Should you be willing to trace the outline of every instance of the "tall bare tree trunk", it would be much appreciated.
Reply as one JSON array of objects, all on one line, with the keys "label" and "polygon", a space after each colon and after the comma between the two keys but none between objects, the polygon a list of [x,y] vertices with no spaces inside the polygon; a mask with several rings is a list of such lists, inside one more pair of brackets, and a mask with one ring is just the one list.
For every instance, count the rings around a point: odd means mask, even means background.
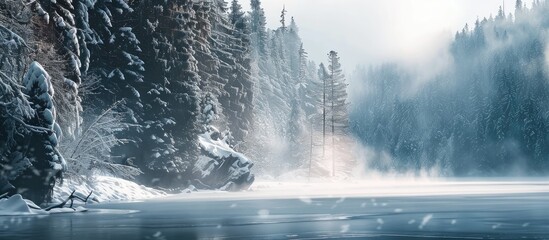
[{"label": "tall bare tree trunk", "polygon": [[308,179],[310,182],[311,174],[312,165],[313,151],[313,119],[311,116],[310,125],[310,146],[309,163]]},{"label": "tall bare tree trunk", "polygon": [[[334,137],[335,133],[334,118],[334,100],[335,96],[334,87],[334,67],[332,67],[331,70],[331,124],[332,132],[331,136],[332,144],[331,156],[332,164],[332,177],[335,177],[335,170],[336,172],[335,163],[335,158],[334,154],[335,150],[335,141]],[[334,59],[333,55],[331,61],[333,66]]]},{"label": "tall bare tree trunk", "polygon": [[326,76],[323,76],[323,104],[322,102],[323,110],[323,141],[322,145],[323,149],[322,159],[324,162],[325,158],[325,147],[326,143],[325,139],[326,135]]}]

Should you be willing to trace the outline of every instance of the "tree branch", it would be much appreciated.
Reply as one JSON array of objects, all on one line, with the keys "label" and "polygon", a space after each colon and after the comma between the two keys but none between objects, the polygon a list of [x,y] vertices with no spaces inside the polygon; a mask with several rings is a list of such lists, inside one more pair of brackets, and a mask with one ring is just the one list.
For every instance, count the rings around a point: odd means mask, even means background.
[{"label": "tree branch", "polygon": [[124,99],[114,103],[111,107],[103,112],[93,123],[88,126],[84,132],[83,132],[81,137],[73,151],[71,155],[70,154],[70,158],[73,158],[74,155],[77,151],[85,138],[85,137],[94,125],[96,124],[119,104],[125,101]]},{"label": "tree branch", "polygon": [[30,130],[35,132],[44,133],[44,132],[49,134],[53,133],[53,130],[47,128],[36,126],[30,125],[26,123],[22,120],[14,116],[9,113],[7,113],[7,115],[25,127]]},{"label": "tree branch", "polygon": [[58,204],[54,205],[51,206],[44,209],[45,211],[49,211],[55,208],[64,208],[68,201],[70,201],[69,209],[73,207],[74,199],[77,199],[85,203],[88,201],[90,196],[92,195],[93,191],[92,191],[88,194],[86,198],[83,198],[79,196],[74,195],[75,191],[74,189],[69,196],[62,202]]}]

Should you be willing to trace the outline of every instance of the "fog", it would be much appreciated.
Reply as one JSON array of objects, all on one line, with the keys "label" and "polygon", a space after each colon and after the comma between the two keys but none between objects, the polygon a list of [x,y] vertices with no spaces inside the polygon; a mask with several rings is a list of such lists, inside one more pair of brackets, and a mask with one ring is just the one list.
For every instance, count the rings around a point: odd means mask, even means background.
[{"label": "fog", "polygon": [[[342,59],[343,66],[349,74],[357,64],[367,65],[398,60],[430,62],[440,55],[454,35],[456,30],[461,29],[466,23],[473,24],[477,17],[488,17],[491,13],[496,14],[498,7],[504,3],[510,11],[514,11],[514,0],[485,0],[481,1],[469,0],[420,0],[416,1],[402,0],[374,1],[374,0],[263,0],[262,4],[267,14],[268,27],[273,29],[280,26],[280,13],[284,5],[290,16],[294,16],[300,30],[300,34],[312,60],[318,63],[326,60],[326,53],[333,49],[339,52]],[[249,4],[244,0],[240,0],[245,9],[249,9]]]},{"label": "fog", "polygon": [[[302,43],[311,61],[328,64],[327,51],[336,50],[346,77],[349,110],[350,136],[336,136],[345,142],[358,144],[345,144],[355,156],[353,162],[360,164],[355,173],[366,175],[379,171],[391,175],[418,176],[519,176],[532,173],[544,174],[547,167],[546,155],[549,151],[546,137],[549,133],[545,90],[549,88],[547,78],[548,55],[547,38],[547,2],[522,1],[516,8],[517,1],[449,1],[427,0],[414,1],[396,0],[389,1],[263,0],[262,6],[266,13],[267,27],[273,30],[270,37],[275,40],[280,33],[282,7],[286,10],[286,26],[290,25],[288,17],[294,17],[296,24],[289,27],[296,37],[295,43]],[[324,169],[329,168],[332,151],[329,147],[315,148],[315,142],[311,140],[311,151],[303,151],[301,156],[312,156]],[[298,49],[291,40],[271,45],[271,51],[292,54]],[[325,133],[315,126],[310,138],[321,139]],[[314,69],[309,68],[307,73],[311,81],[323,81],[322,77],[317,78]],[[271,56],[265,56],[258,62],[274,60],[263,66],[274,66],[279,63]],[[300,68],[292,65],[301,56],[293,56],[284,61],[294,69]],[[268,125],[282,125],[277,129],[284,129],[286,116]],[[263,162],[276,163],[278,159],[289,158],[285,153]],[[277,71],[265,72],[274,79],[285,74]],[[309,131],[307,125],[298,126],[305,134]],[[285,137],[281,137],[282,143],[291,149]],[[308,90],[319,93],[312,83]],[[341,152],[334,159],[346,159]],[[287,134],[274,131],[270,135]],[[271,81],[265,78],[260,84]],[[322,125],[319,119],[313,124]],[[305,119],[295,114],[296,119]],[[318,99],[313,105],[323,101]]]},{"label": "fog", "polygon": [[[518,176],[547,173],[547,111],[548,90],[547,69],[547,28],[549,24],[547,2],[541,2],[538,7],[513,9],[512,14],[500,12],[492,17],[480,17],[478,21],[461,29],[432,61],[411,63],[404,61],[395,61],[366,68],[358,68],[353,74],[350,91],[351,92],[353,132],[363,143],[361,151],[364,168],[419,175],[468,176]],[[442,46],[434,44],[433,49]]]}]

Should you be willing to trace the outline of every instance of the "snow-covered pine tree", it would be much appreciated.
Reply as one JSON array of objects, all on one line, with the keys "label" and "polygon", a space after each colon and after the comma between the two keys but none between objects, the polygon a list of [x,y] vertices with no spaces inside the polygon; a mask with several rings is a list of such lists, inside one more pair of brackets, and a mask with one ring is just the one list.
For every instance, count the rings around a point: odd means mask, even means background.
[{"label": "snow-covered pine tree", "polygon": [[135,162],[145,174],[145,180],[164,186],[178,186],[191,176],[188,172],[189,168],[198,157],[197,135],[201,132],[198,119],[199,113],[200,90],[198,85],[199,77],[196,73],[197,69],[193,48],[192,18],[194,14],[192,1],[185,0],[167,1],[152,1],[136,2],[133,7],[141,18],[136,21],[134,29],[136,34],[142,43],[143,56],[148,56],[143,59],[147,66],[147,70],[144,74],[144,80],[142,100],[144,104],[144,125],[139,149],[135,153]]},{"label": "snow-covered pine tree", "polygon": [[307,145],[300,144],[300,151],[304,152],[305,158],[301,159],[303,166],[308,168],[308,177],[326,176],[325,171],[321,166],[322,162],[322,130],[323,82],[319,80],[318,71],[314,62],[309,62],[308,60],[307,53],[301,44],[299,52],[299,60],[300,64],[299,71],[299,85],[297,96],[306,118],[303,122],[304,129],[307,133],[306,139],[302,139],[302,142],[307,142]]},{"label": "snow-covered pine tree", "polygon": [[291,21],[288,30],[287,34],[285,36],[286,47],[288,50],[288,58],[287,60],[290,67],[291,77],[292,75],[293,83],[295,84],[299,83],[300,69],[301,65],[300,56],[300,50],[302,46],[302,41],[299,35],[299,29],[293,17],[291,17]]},{"label": "snow-covered pine tree", "polygon": [[[338,170],[342,171],[346,174],[349,174],[352,170],[352,159],[349,152],[350,143],[347,141],[349,122],[347,95],[347,85],[345,77],[342,71],[339,57],[337,52],[331,50],[328,55],[328,60],[329,64],[328,69],[328,102],[327,100],[329,114],[330,138],[331,141],[330,146],[330,158],[332,165],[332,176],[335,176]],[[336,168],[340,165],[340,169]]]},{"label": "snow-covered pine tree", "polygon": [[212,45],[211,41],[212,31],[212,23],[210,22],[211,6],[211,1],[194,1],[193,9],[195,13],[193,19],[194,25],[193,29],[194,35],[193,49],[195,52],[195,58],[197,62],[198,73],[200,77],[199,86],[202,93],[200,103],[200,122],[203,127],[202,131],[206,131],[209,125],[218,124],[222,126],[226,125],[226,121],[222,115],[222,110],[218,98],[222,93],[227,80],[219,76],[220,61],[212,51]]},{"label": "snow-covered pine tree", "polygon": [[2,71],[0,71],[0,163],[0,194],[7,192],[13,192],[17,190],[8,182],[20,176],[31,164],[28,158],[25,154],[28,148],[28,140],[31,130],[25,127],[26,125],[25,121],[31,118],[34,113],[16,80],[10,77]]},{"label": "snow-covered pine tree", "polygon": [[306,164],[310,162],[312,154],[312,146],[302,144],[302,143],[311,141],[312,127],[312,118],[315,114],[315,102],[313,101],[310,82],[312,80],[308,74],[307,61],[307,53],[301,44],[298,53],[299,64],[297,82],[294,89],[295,93],[295,97],[291,103],[291,109],[288,130],[289,152],[289,159],[293,168],[300,167],[308,167]]},{"label": "snow-covered pine tree", "polygon": [[64,0],[60,1],[38,0],[31,3],[32,7],[38,15],[42,17],[45,26],[53,25],[57,36],[60,41],[55,47],[59,54],[64,55],[65,67],[63,71],[64,79],[57,81],[62,81],[64,86],[63,91],[64,97],[58,98],[64,102],[56,104],[64,107],[59,109],[60,115],[60,123],[63,127],[66,136],[70,136],[79,132],[82,120],[80,115],[82,110],[78,89],[82,81],[82,74],[88,71],[90,54],[87,41],[90,37],[92,31],[89,27],[88,10],[93,7],[93,2],[88,0],[80,0],[70,1]]},{"label": "snow-covered pine tree", "polygon": [[218,113],[220,127],[228,127],[230,130],[230,124],[229,109],[228,93],[225,89],[229,82],[230,81],[234,81],[232,74],[233,68],[236,68],[236,60],[230,51],[231,45],[235,40],[233,34],[234,29],[228,19],[227,12],[227,3],[223,0],[216,0],[211,3],[208,10],[208,15],[209,19],[206,21],[210,23],[208,42],[209,50],[215,62],[212,62],[214,71],[211,71],[212,74],[210,82],[205,87],[206,92],[210,92],[220,105]]},{"label": "snow-covered pine tree", "polygon": [[29,160],[31,164],[22,174],[12,181],[15,187],[19,189],[27,189],[21,193],[27,198],[37,203],[41,203],[48,200],[51,196],[52,191],[57,179],[61,178],[62,172],[66,169],[66,165],[65,161],[57,149],[59,138],[62,134],[60,127],[56,122],[56,112],[53,102],[54,90],[51,82],[51,78],[38,62],[32,62],[23,79],[24,92],[28,97],[29,102],[34,111],[34,116],[28,121],[28,127],[32,132],[28,138],[29,142],[28,150],[25,155]]},{"label": "snow-covered pine tree", "polygon": [[[143,82],[144,63],[140,58],[141,51],[140,42],[133,30],[128,21],[121,21],[121,19],[132,17],[133,9],[123,0],[98,0],[90,11],[89,15],[91,30],[94,34],[89,41],[93,46],[91,49],[92,73],[97,75],[100,79],[99,90],[95,93],[99,95],[95,100],[99,100],[102,102],[101,107],[106,108],[121,99],[128,99],[127,103],[129,108],[138,113],[142,111],[142,107],[140,99],[139,85]],[[139,114],[135,114],[137,119]]]},{"label": "snow-covered pine tree", "polygon": [[[250,18],[252,50],[252,75],[256,80],[255,91],[254,129],[258,129],[249,138],[245,152],[252,158],[262,163],[262,167],[269,168],[270,164],[276,165],[285,164],[279,159],[290,159],[297,149],[288,142],[289,139],[296,139],[296,134],[301,136],[309,131],[310,125],[306,117],[297,117],[304,114],[303,102],[296,99],[300,98],[298,91],[305,91],[307,83],[300,82],[300,67],[301,63],[300,52],[301,42],[297,25],[294,21],[287,26],[286,21],[286,13],[285,8],[281,15],[281,26],[274,30],[265,30],[265,18],[260,1],[252,0]],[[305,68],[309,76],[314,76],[309,68]],[[295,157],[295,161],[304,161],[301,157]],[[282,172],[289,170],[284,168],[278,168]],[[270,174],[277,174],[277,172],[270,172]],[[301,119],[296,122],[295,119]]]},{"label": "snow-covered pine tree", "polygon": [[307,96],[304,98],[303,107],[307,115],[307,120],[309,125],[310,139],[308,139],[310,149],[309,150],[308,158],[309,164],[309,177],[320,177],[329,175],[326,167],[322,166],[325,158],[324,147],[324,142],[323,127],[325,127],[323,120],[325,107],[324,90],[325,70],[324,65],[320,64],[320,70],[314,62],[309,62],[307,65],[307,70],[306,74],[307,78],[306,86],[302,95]]},{"label": "snow-covered pine tree", "polygon": [[321,121],[322,131],[322,151],[321,160],[324,161],[326,160],[326,145],[327,127],[328,95],[328,87],[329,75],[328,71],[323,63],[322,62],[319,66],[319,72],[318,70],[319,79],[321,80],[322,84],[321,110],[321,114],[322,114],[320,121]]},{"label": "snow-covered pine tree", "polygon": [[254,92],[253,94],[254,83],[250,72],[251,68],[249,26],[249,22],[237,0],[233,0],[231,6],[231,10],[229,14],[229,20],[235,30],[232,33],[234,41],[230,50],[235,59],[236,66],[232,69],[232,76],[225,87],[226,92],[229,94],[227,99],[231,102],[227,106],[226,110],[232,134],[236,141],[243,141],[250,130],[252,124]]},{"label": "snow-covered pine tree", "polygon": [[250,36],[252,48],[252,55],[255,60],[260,60],[265,58],[262,57],[268,56],[268,36],[266,28],[266,18],[265,13],[261,5],[261,0],[251,0],[250,24]]},{"label": "snow-covered pine tree", "polygon": [[15,179],[26,169],[32,164],[25,154],[28,148],[28,137],[32,130],[26,127],[26,122],[33,116],[34,112],[22,91],[22,87],[17,79],[19,79],[24,67],[26,43],[21,37],[2,25],[0,25],[0,194],[7,192],[15,193],[16,189],[8,181]]},{"label": "snow-covered pine tree", "polygon": [[282,10],[281,13],[280,17],[281,29],[282,31],[286,31],[286,17],[285,19],[287,11],[285,7],[285,5],[284,5]]},{"label": "snow-covered pine tree", "polygon": [[[93,34],[89,41],[91,56],[91,64],[89,72],[85,77],[90,83],[94,77],[98,79],[96,86],[92,86],[94,98],[88,99],[87,104],[94,107],[89,111],[94,111],[88,121],[95,121],[96,116],[100,115],[114,104],[123,100],[121,106],[117,106],[117,117],[112,119],[119,120],[125,123],[132,123],[121,129],[114,129],[110,132],[105,131],[105,137],[115,137],[129,140],[119,144],[113,144],[112,152],[113,162],[132,165],[134,158],[131,153],[135,152],[141,140],[141,131],[140,127],[143,123],[144,108],[142,97],[146,92],[143,74],[145,70],[145,64],[142,59],[142,51],[140,45],[140,41],[134,31],[133,21],[127,21],[122,19],[135,19],[139,15],[128,4],[125,0],[97,0],[89,14],[90,24]],[[119,111],[123,111],[126,119],[119,119]],[[89,128],[89,123],[83,123]],[[85,135],[79,137],[86,139]]]}]

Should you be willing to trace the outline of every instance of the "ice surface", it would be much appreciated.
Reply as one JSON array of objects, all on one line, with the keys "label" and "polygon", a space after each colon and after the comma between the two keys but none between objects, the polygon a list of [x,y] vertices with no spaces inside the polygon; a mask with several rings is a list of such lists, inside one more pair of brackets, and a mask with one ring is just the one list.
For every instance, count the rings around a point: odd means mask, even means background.
[{"label": "ice surface", "polygon": [[262,179],[258,179],[251,187],[252,192],[237,194],[240,196],[254,198],[262,198],[269,196],[277,198],[287,196],[300,198],[305,197],[312,198],[328,196],[342,198],[350,198],[356,196],[367,196],[371,197],[368,202],[362,202],[359,206],[371,206],[375,203],[379,206],[392,206],[395,208],[401,208],[391,203],[378,201],[378,197],[432,196],[473,195],[500,194],[515,194],[538,193],[549,192],[549,184],[539,184],[539,181],[499,181],[495,182],[483,181],[467,181],[433,180],[397,179],[391,180],[351,180],[346,182],[328,181],[294,182],[272,181],[262,181]]},{"label": "ice surface", "polygon": [[311,198],[303,196],[301,196],[300,195],[299,200],[307,204],[311,204],[312,202]]},{"label": "ice surface", "polygon": [[[287,238],[298,239],[351,238],[361,239],[379,235],[381,239],[499,239],[503,236],[507,239],[545,239],[548,234],[547,216],[545,210],[549,184],[545,182],[526,183],[492,182],[410,182],[402,181],[400,185],[391,183],[356,182],[347,184],[322,182],[300,183],[280,183],[257,182],[249,192],[200,191],[192,194],[169,195],[165,197],[137,202],[93,204],[87,206],[91,214],[83,214],[77,218],[67,217],[67,221],[33,220],[31,226],[45,226],[30,233],[34,236],[40,236],[48,232],[54,221],[59,233],[49,239],[70,234],[85,236],[98,231],[107,228],[114,238],[132,236],[136,239],[151,238],[159,230],[166,239],[200,238],[205,239],[241,239],[243,235],[251,239],[274,239]],[[109,221],[104,222],[105,214],[95,214],[97,209],[111,208],[134,209],[139,213],[124,215],[109,214]],[[17,234],[29,234],[29,228],[12,224],[9,230]],[[371,207],[372,198],[378,203],[388,203],[389,207]],[[342,197],[346,199],[335,209],[329,208]],[[416,193],[409,191],[402,195],[403,189],[420,189]],[[312,204],[307,204],[299,199],[311,199]],[[394,209],[403,209],[403,213],[395,213]],[[496,229],[491,229],[495,224],[502,224]],[[361,204],[367,202],[366,208],[360,208]],[[396,188],[394,192],[386,192],[390,188]],[[64,216],[54,216],[61,220],[65,220]],[[418,230],[418,225],[423,225],[423,229]],[[406,184],[407,188],[397,189]],[[0,240],[4,236],[0,230]]]},{"label": "ice surface", "polygon": [[341,233],[345,233],[349,231],[350,227],[350,226],[349,224],[345,224],[341,226],[340,234]]},{"label": "ice surface", "polygon": [[270,211],[266,209],[262,209],[258,211],[258,215],[260,218],[264,218],[268,217],[270,212],[268,212]]},{"label": "ice surface", "polygon": [[64,208],[55,208],[50,210],[49,212],[50,214],[61,213],[69,213],[82,212],[86,212],[87,210],[87,209],[81,206],[77,206],[79,207],[73,208],[75,209],[66,207]]},{"label": "ice surface", "polygon": [[428,222],[432,219],[433,215],[434,214],[429,214],[425,216],[424,216],[421,223],[418,227],[419,229],[423,229]]}]

